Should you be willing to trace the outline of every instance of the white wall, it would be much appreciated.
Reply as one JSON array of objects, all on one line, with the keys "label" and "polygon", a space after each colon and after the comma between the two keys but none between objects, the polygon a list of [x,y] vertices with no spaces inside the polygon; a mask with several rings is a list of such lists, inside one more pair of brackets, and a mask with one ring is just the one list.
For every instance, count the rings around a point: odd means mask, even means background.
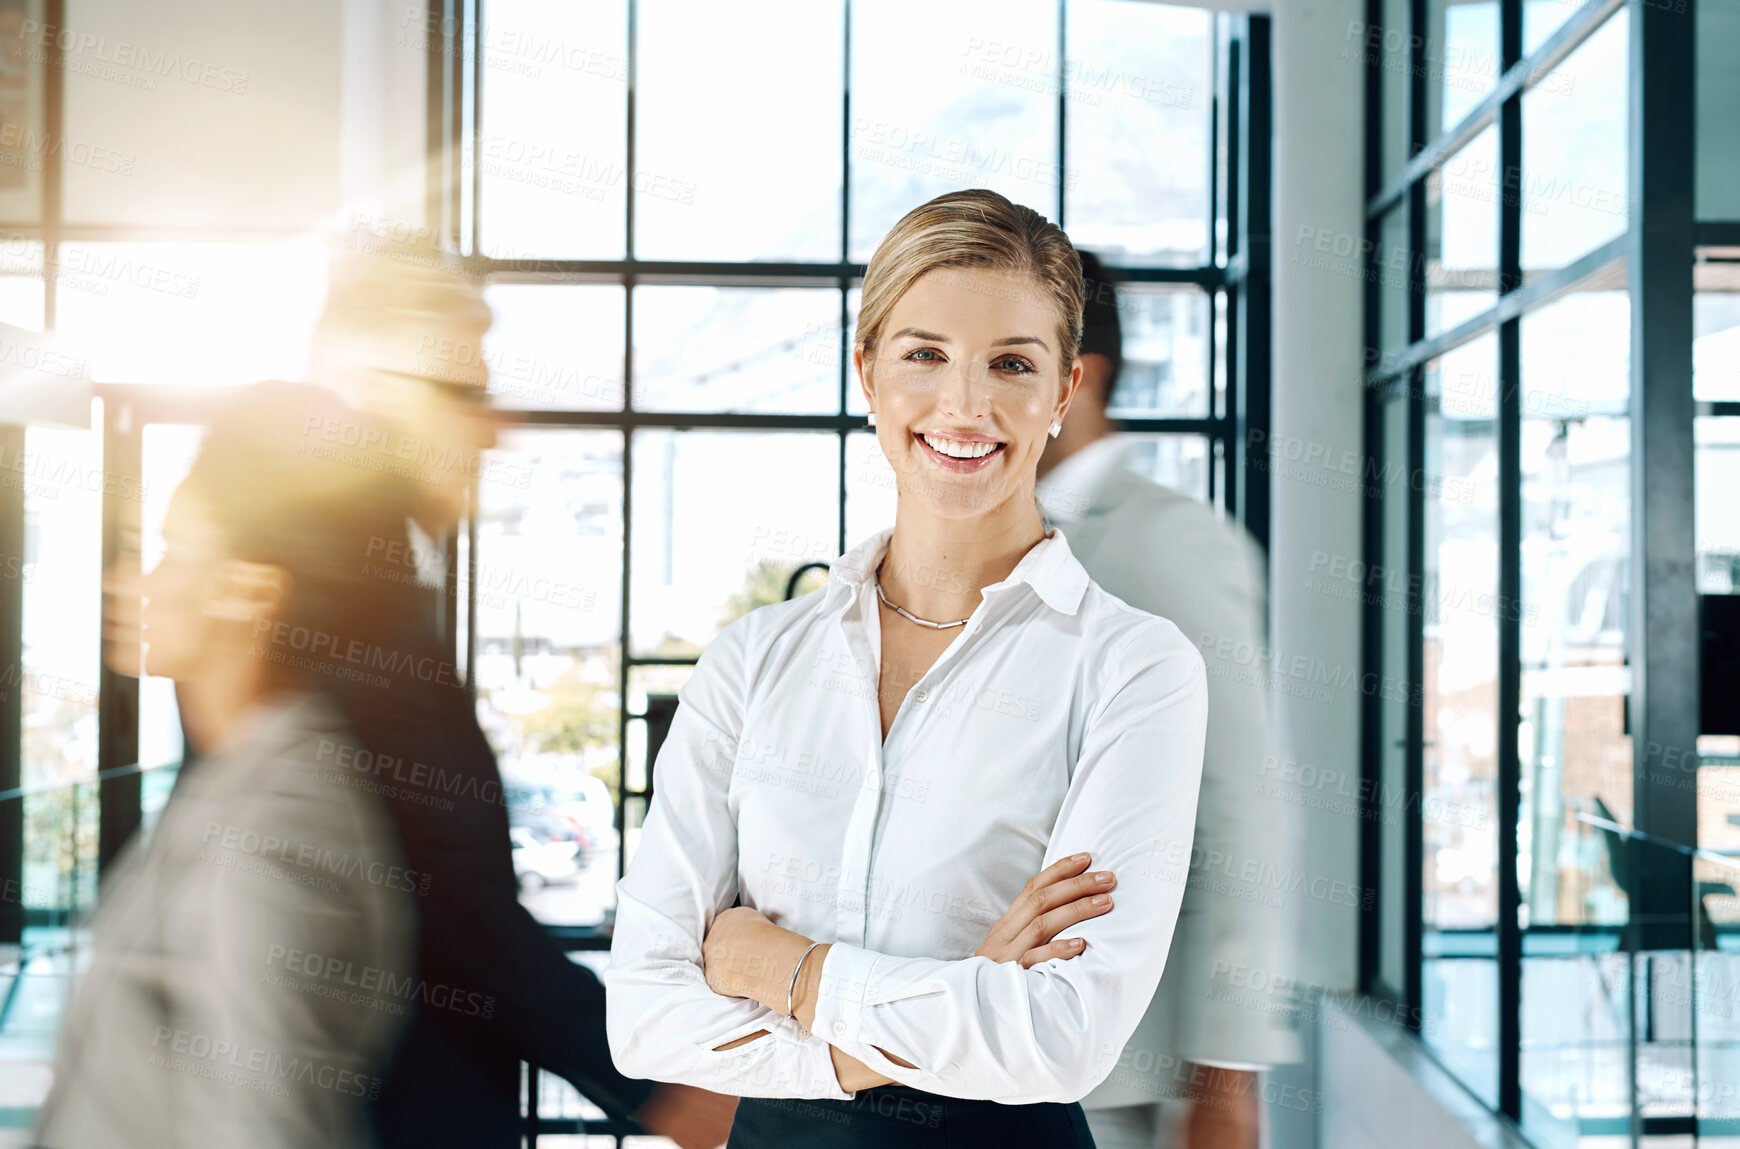
[{"label": "white wall", "polygon": [[[1279,676],[1291,686],[1314,687],[1329,694],[1329,701],[1283,691],[1278,698],[1288,750],[1297,761],[1357,775],[1359,767],[1360,615],[1357,603],[1307,589],[1307,576],[1319,554],[1359,556],[1362,514],[1370,510],[1345,468],[1348,455],[1360,452],[1362,411],[1362,283],[1351,261],[1313,259],[1320,237],[1363,237],[1363,101],[1365,70],[1355,57],[1359,41],[1349,30],[1364,18],[1359,0],[1288,0],[1276,11],[1273,42],[1275,98],[1274,310],[1270,576],[1272,637],[1278,661],[1308,660],[1304,673]],[[1326,985],[1352,986],[1357,975],[1357,910],[1334,902],[1313,902],[1301,917],[1303,974]],[[1313,874],[1358,883],[1358,822],[1345,814],[1308,811],[1306,868]],[[1344,686],[1314,680],[1323,675]]]}]

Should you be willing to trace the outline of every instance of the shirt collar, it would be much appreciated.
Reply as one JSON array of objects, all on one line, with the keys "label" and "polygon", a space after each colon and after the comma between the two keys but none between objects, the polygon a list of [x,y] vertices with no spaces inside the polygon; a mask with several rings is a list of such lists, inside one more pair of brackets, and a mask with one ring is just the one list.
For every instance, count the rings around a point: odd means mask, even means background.
[{"label": "shirt collar", "polygon": [[[1090,580],[1086,570],[1074,556],[1061,531],[1054,527],[1022,557],[1006,579],[981,588],[981,596],[1023,584],[1030,585],[1043,602],[1060,613],[1072,615],[1077,612]],[[886,528],[862,542],[830,565],[830,579],[827,593],[830,597],[854,595],[870,582],[888,547],[894,528]]]},{"label": "shirt collar", "polygon": [[1036,484],[1036,494],[1047,515],[1055,522],[1075,521],[1085,515],[1105,481],[1122,463],[1127,443],[1115,436],[1105,436],[1077,450],[1057,464]]}]

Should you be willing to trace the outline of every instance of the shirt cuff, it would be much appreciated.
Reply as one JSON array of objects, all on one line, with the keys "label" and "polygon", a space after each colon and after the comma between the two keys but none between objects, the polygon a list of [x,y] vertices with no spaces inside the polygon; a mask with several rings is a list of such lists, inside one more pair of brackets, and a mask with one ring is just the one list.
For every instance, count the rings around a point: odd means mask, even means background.
[{"label": "shirt cuff", "polygon": [[[748,1084],[755,1091],[744,1095],[819,1099],[850,1100],[853,1095],[840,1087],[828,1043],[804,1030],[791,1020],[775,1016],[749,1022],[721,1038],[697,1043],[696,1050],[708,1088],[721,1093],[734,1094]],[[760,1029],[770,1031],[765,1035],[727,1051],[716,1048]]]},{"label": "shirt cuff", "polygon": [[877,954],[856,946],[836,942],[831,944],[822,967],[812,1031],[827,1043],[838,1045],[863,1043],[862,1028],[863,1010]]}]

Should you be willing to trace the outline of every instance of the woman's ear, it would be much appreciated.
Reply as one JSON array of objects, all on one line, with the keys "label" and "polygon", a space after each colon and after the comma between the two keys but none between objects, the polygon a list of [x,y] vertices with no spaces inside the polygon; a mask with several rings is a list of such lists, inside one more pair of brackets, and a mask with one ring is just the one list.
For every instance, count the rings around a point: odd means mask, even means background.
[{"label": "woman's ear", "polygon": [[231,559],[220,561],[217,576],[217,586],[202,612],[207,618],[253,622],[276,618],[281,612],[290,592],[291,576],[284,568],[271,564]]},{"label": "woman's ear", "polygon": [[1081,384],[1084,372],[1084,363],[1078,354],[1071,362],[1069,374],[1063,383],[1062,392],[1055,414],[1055,421],[1062,424],[1068,408]]},{"label": "woman's ear", "polygon": [[876,406],[873,384],[867,369],[865,344],[859,343],[854,346],[853,353],[853,367],[859,381],[869,411],[874,413]]}]

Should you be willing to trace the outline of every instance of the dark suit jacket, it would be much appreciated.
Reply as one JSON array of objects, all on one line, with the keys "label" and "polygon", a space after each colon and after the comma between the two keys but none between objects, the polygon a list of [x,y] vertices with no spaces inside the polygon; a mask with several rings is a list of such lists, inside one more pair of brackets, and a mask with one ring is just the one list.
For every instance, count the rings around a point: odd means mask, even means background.
[{"label": "dark suit jacket", "polygon": [[401,839],[407,866],[431,876],[429,895],[420,899],[419,970],[427,986],[376,1108],[382,1146],[517,1147],[520,1143],[520,1060],[557,1072],[612,1117],[627,1119],[647,1099],[655,1083],[626,1078],[615,1070],[606,1041],[603,985],[589,969],[571,962],[520,904],[512,865],[508,815],[497,765],[466,691],[457,684],[432,633],[408,626],[396,665],[415,669],[397,674],[388,690],[350,692],[349,718],[362,744],[394,761],[368,764]]}]

